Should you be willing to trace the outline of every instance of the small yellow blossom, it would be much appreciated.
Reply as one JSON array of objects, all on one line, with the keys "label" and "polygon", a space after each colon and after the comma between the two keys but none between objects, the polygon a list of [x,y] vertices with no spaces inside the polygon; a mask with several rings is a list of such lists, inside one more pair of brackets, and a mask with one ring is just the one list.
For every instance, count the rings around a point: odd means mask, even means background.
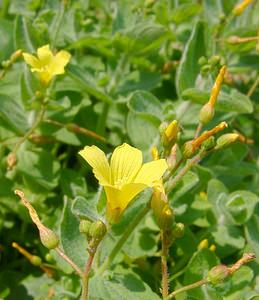
[{"label": "small yellow blossom", "polygon": [[164,159],[159,159],[142,165],[142,152],[136,148],[135,148],[125,143],[122,145],[117,147],[112,154],[110,164],[107,159],[104,152],[95,146],[87,146],[82,150],[79,153],[89,164],[93,169],[93,173],[105,190],[107,198],[107,219],[112,223],[118,222],[123,212],[136,195],[148,187],[153,187],[162,176],[168,166]]},{"label": "small yellow blossom", "polygon": [[65,71],[64,68],[68,63],[70,59],[71,55],[66,51],[62,50],[55,54],[52,53],[48,44],[37,49],[37,57],[27,53],[23,53],[23,56],[26,63],[31,67],[31,71],[38,73],[39,78],[43,85],[47,85],[49,82],[55,75],[64,74]]}]

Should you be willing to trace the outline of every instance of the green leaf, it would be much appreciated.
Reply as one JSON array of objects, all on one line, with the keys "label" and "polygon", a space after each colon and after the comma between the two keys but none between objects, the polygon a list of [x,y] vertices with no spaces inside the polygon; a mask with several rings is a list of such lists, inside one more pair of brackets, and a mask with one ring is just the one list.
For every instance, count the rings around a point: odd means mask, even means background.
[{"label": "green leaf", "polygon": [[256,255],[256,261],[259,262],[259,234],[258,236],[259,228],[259,217],[257,212],[249,221],[248,221],[245,227],[245,235],[249,245],[250,245]]},{"label": "green leaf", "polygon": [[246,222],[251,218],[254,212],[254,209],[259,200],[257,196],[254,194],[248,191],[234,191],[236,192],[230,194],[226,203],[226,207],[233,218],[238,225],[244,224]]},{"label": "green leaf", "polygon": [[0,36],[1,44],[0,61],[2,61],[8,59],[14,50],[13,42],[12,29],[13,25],[11,24],[13,23],[8,20],[2,19],[0,21]]},{"label": "green leaf", "polygon": [[94,79],[92,78],[90,74],[83,70],[79,67],[75,65],[69,64],[66,69],[67,74],[79,84],[82,88],[85,91],[99,100],[106,103],[111,104],[113,103],[113,100],[98,87],[97,86]]},{"label": "green leaf", "polygon": [[163,117],[162,108],[162,106],[158,99],[150,93],[146,91],[135,91],[130,97],[128,101],[128,106],[131,111],[135,114],[140,116],[144,119],[150,120],[150,121],[156,125],[160,124]]},{"label": "green leaf", "polygon": [[65,252],[68,256],[74,262],[82,269],[83,269],[87,260],[88,255],[87,254],[87,245],[85,237],[79,232],[79,219],[72,213],[71,209],[72,205],[72,201],[64,197],[64,207],[62,215],[62,218],[60,226],[60,241],[63,248]]},{"label": "green leaf", "polygon": [[[231,89],[230,94],[221,91],[219,94],[218,99],[216,105],[216,109],[226,112],[248,113],[252,113],[253,111],[253,105],[250,99],[245,95],[239,92],[235,89]],[[210,91],[202,91],[196,88],[191,88],[184,90],[181,97],[185,100],[189,100],[196,103],[205,104],[208,100],[210,96]]]},{"label": "green leaf", "polygon": [[17,49],[21,49],[24,51],[32,53],[35,51],[35,47],[33,42],[31,41],[35,41],[35,36],[32,32],[32,28],[31,23],[29,26],[26,18],[20,15],[18,15],[15,20],[14,30],[15,48]]},{"label": "green leaf", "polygon": [[202,8],[200,4],[192,3],[184,3],[186,4],[182,4],[174,8],[172,13],[171,18],[174,23],[179,24],[184,22],[190,20],[191,17],[197,14],[201,11]]},{"label": "green leaf", "polygon": [[158,300],[161,298],[156,294],[154,293],[148,285],[141,280],[134,274],[129,273],[124,275],[114,274],[111,278],[99,277],[95,277],[90,280],[89,289],[89,293],[92,299],[101,300],[137,300],[135,299],[142,300]]},{"label": "green leaf", "polygon": [[180,61],[180,63],[177,71],[176,82],[176,87],[178,96],[181,96],[182,92],[189,88],[193,88],[195,86],[195,82],[200,70],[198,63],[198,59],[202,56],[206,56],[206,47],[204,39],[204,35],[205,27],[203,22],[198,21],[194,27],[191,35],[186,45]]},{"label": "green leaf", "polygon": [[29,125],[28,124],[25,116],[26,116],[25,112],[21,106],[18,103],[8,96],[3,94],[0,94],[0,119],[1,119],[7,124],[16,132],[20,134],[21,134],[25,133],[28,129]]}]

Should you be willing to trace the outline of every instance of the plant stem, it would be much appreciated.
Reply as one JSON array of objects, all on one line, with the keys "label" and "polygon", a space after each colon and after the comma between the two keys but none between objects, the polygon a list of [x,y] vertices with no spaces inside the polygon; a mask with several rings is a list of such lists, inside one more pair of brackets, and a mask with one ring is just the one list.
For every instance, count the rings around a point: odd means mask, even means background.
[{"label": "plant stem", "polygon": [[253,96],[252,95],[255,91],[259,83],[259,76],[258,76],[253,84],[247,93],[247,96],[249,97]]},{"label": "plant stem", "polygon": [[186,291],[192,289],[199,287],[207,283],[207,279],[203,279],[194,283],[183,287],[175,291],[170,294],[169,295],[167,299],[171,299],[175,297],[178,294]]},{"label": "plant stem", "polygon": [[91,269],[91,268],[94,258],[96,252],[96,248],[94,251],[89,252],[90,255],[86,264],[85,269],[83,276],[82,283],[82,296],[81,300],[88,300],[88,290],[89,276]]},{"label": "plant stem", "polygon": [[166,192],[169,194],[179,182],[186,173],[203,158],[203,155],[200,153],[199,153],[191,159],[187,161],[186,165],[185,165],[173,179],[169,181],[168,182],[166,189]]},{"label": "plant stem", "polygon": [[166,232],[163,230],[161,230],[161,239],[162,243],[161,258],[162,279],[162,295],[163,299],[167,299],[168,295],[168,274],[167,261],[168,249],[168,245],[166,237]]},{"label": "plant stem", "polygon": [[149,205],[146,205],[139,213],[136,218],[132,221],[124,232],[123,234],[117,242],[107,258],[101,266],[97,272],[98,275],[101,275],[111,264],[124,244],[127,240],[136,227],[149,211],[150,207]]},{"label": "plant stem", "polygon": [[66,254],[58,247],[54,249],[56,250],[56,252],[73,268],[77,273],[79,276],[83,278],[83,273],[80,269]]}]

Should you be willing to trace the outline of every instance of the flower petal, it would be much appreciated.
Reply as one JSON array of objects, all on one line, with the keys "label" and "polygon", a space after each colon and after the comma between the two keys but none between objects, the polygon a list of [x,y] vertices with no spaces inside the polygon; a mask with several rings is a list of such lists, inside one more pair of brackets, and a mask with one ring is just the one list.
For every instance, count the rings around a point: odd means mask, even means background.
[{"label": "flower petal", "polygon": [[116,187],[120,188],[123,184],[132,182],[132,181],[140,169],[142,162],[142,152],[136,148],[135,148],[125,143],[124,144],[116,148],[113,153],[111,159],[111,174],[112,184]]},{"label": "flower petal", "polygon": [[137,183],[131,183],[123,186],[122,189],[118,189],[113,187],[114,186],[104,186],[107,198],[107,216],[109,220],[113,223],[117,222],[122,214],[134,197],[142,191],[147,187],[145,184]]},{"label": "flower petal", "polygon": [[71,57],[70,53],[66,51],[62,50],[55,55],[49,67],[50,68],[50,72],[54,75],[62,74],[65,72],[64,68],[68,63]]},{"label": "flower petal", "polygon": [[44,45],[46,46],[43,46],[37,49],[37,55],[42,66],[45,66],[49,64],[53,58],[53,55],[51,51],[50,50],[49,45]]},{"label": "flower petal", "polygon": [[168,167],[168,166],[165,159],[161,159],[154,161],[144,164],[141,168],[139,172],[134,180],[135,183],[141,183],[151,187],[152,186],[161,178]]},{"label": "flower petal", "polygon": [[83,150],[79,151],[79,153],[89,164],[93,169],[93,172],[95,176],[98,180],[101,185],[106,185],[110,183],[110,169],[107,158],[106,157],[104,152],[97,147],[95,146],[86,146]]},{"label": "flower petal", "polygon": [[40,68],[40,63],[38,59],[34,56],[30,54],[26,53],[23,53],[23,57],[26,63],[32,67],[38,69]]}]

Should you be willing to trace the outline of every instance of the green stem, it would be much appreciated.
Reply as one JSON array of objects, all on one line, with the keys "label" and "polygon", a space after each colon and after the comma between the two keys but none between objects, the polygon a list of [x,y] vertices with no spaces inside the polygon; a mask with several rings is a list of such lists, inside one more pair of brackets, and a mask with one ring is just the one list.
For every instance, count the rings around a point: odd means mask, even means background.
[{"label": "green stem", "polygon": [[117,242],[107,258],[97,272],[98,275],[101,275],[111,264],[129,237],[136,227],[149,211],[150,207],[151,206],[147,205],[140,211],[136,218],[132,221],[124,232],[123,234]]},{"label": "green stem", "polygon": [[170,294],[169,293],[168,299],[172,299],[173,298],[178,294],[185,292],[185,291],[199,287],[207,283],[207,279],[203,279],[199,281],[189,285],[183,287],[175,291]]},{"label": "green stem", "polygon": [[167,261],[168,249],[168,245],[166,237],[166,234],[164,230],[161,230],[162,252],[161,250],[161,260],[162,278],[162,295],[163,299],[167,299],[168,295],[168,289],[169,291],[168,284],[168,274]]},{"label": "green stem", "polygon": [[93,252],[90,252],[90,255],[87,262],[85,267],[85,271],[83,275],[82,284],[82,295],[81,300],[88,300],[88,290],[89,276],[91,269],[91,268],[94,258],[96,251],[95,249]]}]

